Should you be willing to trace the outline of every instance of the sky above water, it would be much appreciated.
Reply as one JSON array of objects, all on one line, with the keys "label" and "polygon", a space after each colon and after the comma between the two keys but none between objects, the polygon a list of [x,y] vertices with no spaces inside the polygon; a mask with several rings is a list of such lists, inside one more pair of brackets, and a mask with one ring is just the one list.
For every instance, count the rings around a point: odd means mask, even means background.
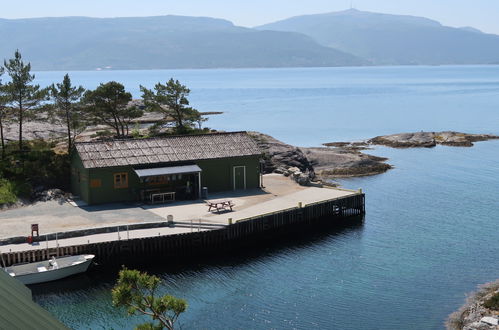
[{"label": "sky above water", "polygon": [[293,16],[344,10],[353,7],[360,10],[385,13],[410,15],[427,17],[438,21],[445,25],[457,27],[470,26],[477,28],[485,32],[499,34],[499,21],[497,17],[499,10],[499,0],[343,0],[254,0],[250,1],[234,0],[184,0],[180,1],[162,0],[50,0],[43,1],[37,0],[24,0],[22,1],[2,1],[0,17],[11,19],[15,18],[69,16],[111,17],[168,15],[205,16],[228,19],[237,25],[250,27],[267,23]]}]

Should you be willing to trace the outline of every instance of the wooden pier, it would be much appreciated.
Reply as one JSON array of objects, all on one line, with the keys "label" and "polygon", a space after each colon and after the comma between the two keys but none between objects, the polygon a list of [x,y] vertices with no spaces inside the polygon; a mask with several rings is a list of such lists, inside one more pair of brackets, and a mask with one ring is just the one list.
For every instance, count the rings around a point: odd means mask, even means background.
[{"label": "wooden pier", "polygon": [[239,220],[222,228],[195,232],[142,238],[116,240],[105,242],[17,252],[9,252],[1,254],[3,260],[7,266],[18,263],[46,260],[52,256],[83,254],[96,254],[95,260],[101,264],[123,264],[148,261],[149,260],[167,260],[205,255],[232,248],[249,241],[254,241],[262,236],[271,237],[280,231],[299,226],[313,226],[321,222],[338,223],[350,217],[365,214],[365,196],[361,191],[347,196],[291,208],[250,218]]}]

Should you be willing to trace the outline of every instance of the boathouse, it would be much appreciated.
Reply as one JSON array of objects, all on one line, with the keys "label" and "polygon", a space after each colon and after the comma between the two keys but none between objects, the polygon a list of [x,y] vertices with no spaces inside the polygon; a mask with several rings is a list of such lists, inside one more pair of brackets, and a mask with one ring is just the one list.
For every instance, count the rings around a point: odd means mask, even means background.
[{"label": "boathouse", "polygon": [[208,134],[176,136],[142,139],[121,139],[76,143],[71,156],[71,187],[73,195],[78,196],[88,204],[94,204],[131,201],[160,202],[172,200],[199,199],[203,191],[214,192],[255,188],[261,186],[260,164],[261,152],[252,138],[245,132],[229,132]]}]

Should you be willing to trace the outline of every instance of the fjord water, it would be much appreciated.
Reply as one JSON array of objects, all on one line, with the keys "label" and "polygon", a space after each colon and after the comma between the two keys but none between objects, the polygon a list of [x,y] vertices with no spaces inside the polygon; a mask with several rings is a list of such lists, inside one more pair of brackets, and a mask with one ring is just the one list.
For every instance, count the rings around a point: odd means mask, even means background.
[{"label": "fjord water", "polygon": [[[499,141],[478,142],[473,148],[394,149],[378,148],[368,152],[388,157],[395,168],[379,176],[341,180],[342,185],[351,188],[362,187],[366,193],[366,215],[363,223],[341,228],[325,229],[290,239],[280,239],[274,244],[190,264],[172,266],[164,259],[146,269],[166,280],[162,290],[187,299],[190,307],[181,320],[184,328],[369,329],[441,329],[446,316],[464,302],[465,294],[476,289],[476,285],[499,278],[499,224]],[[390,133],[425,130],[455,130],[473,133],[499,133],[499,66],[404,67],[213,70],[70,72],[74,82],[89,88],[110,80],[120,81],[138,97],[138,84],[149,86],[174,76],[192,89],[192,104],[202,111],[224,111],[223,115],[211,116],[207,126],[228,130],[258,130],[295,145],[317,146],[324,142],[344,140],[357,140]],[[34,287],[34,299],[74,329],[131,328],[140,318],[128,318],[111,306],[110,293],[116,274],[111,272],[100,273],[98,266],[93,272],[63,281]],[[61,80],[64,72],[39,72],[36,79],[44,85]]]}]

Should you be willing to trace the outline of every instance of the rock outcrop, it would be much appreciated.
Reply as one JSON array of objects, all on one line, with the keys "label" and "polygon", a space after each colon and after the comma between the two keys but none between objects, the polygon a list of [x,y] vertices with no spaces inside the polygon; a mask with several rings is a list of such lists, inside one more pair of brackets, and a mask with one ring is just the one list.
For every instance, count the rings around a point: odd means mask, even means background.
[{"label": "rock outcrop", "polygon": [[347,148],[337,147],[335,148],[303,148],[304,152],[314,169],[317,178],[324,180],[341,177],[351,177],[373,175],[383,173],[392,168],[392,166],[384,162],[388,159],[363,153],[354,148]]},{"label": "rock outcrop", "polygon": [[309,161],[300,148],[282,142],[268,135],[257,132],[250,132],[249,134],[254,138],[260,148],[264,153],[264,173],[270,173],[274,172],[279,173],[284,173],[289,168],[295,167],[302,172],[312,172],[313,168]]},{"label": "rock outcrop", "polygon": [[470,134],[451,131],[447,131],[443,132],[428,132],[404,133],[381,136],[376,137],[367,141],[368,144],[381,145],[397,148],[433,147],[438,144],[442,145],[455,146],[469,147],[473,146],[473,142],[484,141],[494,139],[499,139],[499,136],[486,134]]},{"label": "rock outcrop", "polygon": [[330,182],[331,179],[339,177],[345,177],[371,175],[383,173],[392,167],[388,164],[384,163],[387,159],[362,153],[356,148],[298,148],[294,146],[286,144],[270,136],[261,133],[251,132],[251,136],[256,140],[258,145],[264,153],[264,169],[265,173],[280,173],[291,177],[300,184],[305,185],[313,184],[314,181],[326,181]]},{"label": "rock outcrop", "polygon": [[499,329],[499,308],[490,309],[485,306],[487,301],[491,299],[493,295],[499,295],[499,280],[482,286],[479,291],[470,296],[467,300],[466,304],[457,311],[450,315],[446,323],[447,329],[452,330],[495,330]]}]

